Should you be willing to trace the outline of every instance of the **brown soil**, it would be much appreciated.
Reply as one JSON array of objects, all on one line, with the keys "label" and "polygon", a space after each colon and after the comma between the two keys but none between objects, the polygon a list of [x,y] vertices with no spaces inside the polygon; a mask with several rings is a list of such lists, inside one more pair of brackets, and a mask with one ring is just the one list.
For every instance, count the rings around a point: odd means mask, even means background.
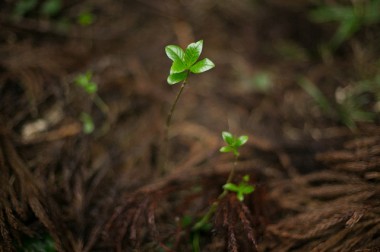
[{"label": "brown soil", "polygon": [[[45,236],[51,237],[57,251],[192,251],[193,235],[191,225],[202,216],[220,193],[232,166],[233,155],[218,153],[222,145],[221,132],[225,130],[249,136],[249,142],[242,148],[235,183],[248,173],[257,189],[241,203],[232,192],[221,201],[212,222],[212,228],[200,234],[200,251],[380,251],[380,117],[369,123],[358,123],[356,130],[350,130],[335,117],[322,111],[298,83],[301,78],[311,80],[332,101],[336,88],[379,73],[380,25],[373,25],[362,29],[330,55],[322,57],[318,48],[330,39],[336,25],[311,23],[307,13],[315,5],[301,1],[292,1],[288,4],[273,0],[265,2],[204,0],[200,1],[104,1],[78,1],[66,0],[58,16],[48,19],[41,17],[36,9],[17,22],[10,19],[14,4],[7,0],[0,5],[0,251],[22,251],[26,240],[42,241]],[[184,46],[200,39],[204,40],[203,56],[215,61],[216,68],[201,75],[192,75],[175,112],[170,135],[169,173],[160,176],[159,165],[162,155],[166,115],[180,85],[168,86],[166,81],[170,63],[163,48],[170,43]],[[99,88],[98,94],[109,107],[108,114],[103,113],[83,90],[74,84],[74,77],[88,70],[92,71]],[[89,7],[97,17],[93,25],[85,27],[74,24],[64,31],[56,27],[62,17],[74,21],[80,11]],[[83,134],[80,118],[82,111],[91,114],[96,126],[94,134]],[[253,78],[265,72],[270,74],[268,90],[261,90],[254,85]],[[191,226],[182,225],[184,219],[190,219]]]}]

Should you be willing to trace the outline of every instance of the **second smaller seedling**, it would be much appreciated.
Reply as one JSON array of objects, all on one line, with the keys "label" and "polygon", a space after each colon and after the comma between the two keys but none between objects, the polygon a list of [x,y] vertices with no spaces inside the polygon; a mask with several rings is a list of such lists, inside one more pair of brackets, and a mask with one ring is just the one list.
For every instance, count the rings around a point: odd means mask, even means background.
[{"label": "second smaller seedling", "polygon": [[91,71],[87,71],[85,74],[81,74],[76,77],[75,80],[75,84],[81,87],[89,94],[93,94],[97,92],[97,85],[92,79],[92,73]]},{"label": "second smaller seedling", "polygon": [[225,131],[223,132],[222,133],[222,137],[225,142],[226,144],[227,142],[227,146],[222,146],[224,147],[220,148],[220,152],[233,152],[236,158],[237,157],[239,156],[238,148],[245,144],[248,140],[248,136],[243,135],[243,136],[238,137],[234,137],[231,133]]},{"label": "second smaller seedling", "polygon": [[240,156],[238,149],[245,144],[248,140],[248,136],[244,135],[237,137],[233,136],[230,132],[225,131],[221,133],[224,141],[227,145],[220,148],[220,152],[231,152],[234,154],[235,160],[232,168],[226,182],[223,186],[223,191],[218,197],[211,205],[207,212],[202,217],[199,221],[195,223],[192,229],[194,235],[193,242],[193,250],[196,252],[200,251],[199,244],[199,232],[209,225],[210,225],[210,220],[215,213],[220,202],[228,193],[230,191],[236,193],[238,200],[242,202],[244,200],[244,196],[252,193],[255,189],[254,185],[249,185],[249,175],[245,175],[242,181],[238,184],[232,183],[237,165],[239,154]]},{"label": "second smaller seedling", "polygon": [[[92,80],[93,75],[91,71],[87,71],[87,72],[83,74],[79,74],[74,80],[75,84],[83,89],[90,97],[97,107],[101,110],[104,115],[108,116],[109,109],[107,105],[100,97],[97,93],[98,89],[97,83]],[[91,134],[95,128],[93,120],[90,114],[83,112],[80,117],[83,125],[83,132],[86,134]],[[102,128],[102,132],[106,132],[108,130],[109,126],[108,122],[105,122]]]},{"label": "second smaller seedling", "polygon": [[244,199],[244,195],[248,195],[252,193],[255,189],[256,188],[252,185],[251,185],[248,183],[250,179],[249,175],[245,175],[240,183],[237,185],[233,183],[226,183],[223,187],[224,190],[235,192],[239,201],[243,201]]}]

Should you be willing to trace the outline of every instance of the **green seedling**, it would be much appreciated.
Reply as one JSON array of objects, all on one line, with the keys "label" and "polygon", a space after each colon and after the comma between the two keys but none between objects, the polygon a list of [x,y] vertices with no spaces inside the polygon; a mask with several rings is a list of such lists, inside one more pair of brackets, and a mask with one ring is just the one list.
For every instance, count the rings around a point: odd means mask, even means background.
[{"label": "green seedling", "polygon": [[180,47],[176,45],[169,45],[165,47],[165,51],[168,57],[173,61],[167,81],[171,85],[176,84],[187,79],[189,72],[197,74],[205,72],[215,67],[215,65],[212,61],[207,58],[201,60],[197,62],[199,58],[203,48],[203,40],[199,41],[188,45],[185,51]]},{"label": "green seedling", "polygon": [[56,15],[61,11],[62,7],[62,0],[45,0],[40,4],[38,3],[42,1],[34,0],[18,0],[15,4],[13,11],[13,17],[15,21],[19,21],[24,17],[29,14],[30,14],[34,11],[39,11],[40,15],[44,17],[48,17],[49,18]]},{"label": "green seedling", "polygon": [[92,80],[92,75],[93,75],[91,71],[87,71],[85,74],[81,74],[76,77],[75,80],[75,84],[81,87],[89,94],[93,94],[97,92],[97,84],[93,81]]},{"label": "green seedling", "polygon": [[249,176],[245,175],[242,182],[237,185],[232,182],[237,165],[239,154],[240,156],[238,149],[245,144],[248,140],[248,136],[243,135],[238,137],[233,136],[230,132],[224,131],[222,133],[222,137],[226,145],[219,149],[223,153],[228,152],[232,152],[235,158],[232,168],[226,182],[223,187],[223,191],[218,197],[211,205],[207,212],[199,221],[195,223],[192,229],[193,233],[193,251],[200,251],[199,246],[199,234],[202,230],[206,230],[210,225],[210,220],[216,211],[220,201],[226,196],[229,191],[237,193],[237,197],[240,201],[244,201],[244,195],[252,193],[255,189],[254,186],[248,184],[249,180]]},{"label": "green seedling", "polygon": [[332,22],[338,22],[338,27],[336,32],[331,40],[329,45],[331,49],[335,49],[341,45],[344,42],[350,38],[363,27],[380,22],[380,0],[374,0],[370,1],[352,1],[352,5],[331,5],[321,6],[311,11],[310,16],[311,20],[321,23]]},{"label": "green seedling", "polygon": [[228,191],[235,192],[239,201],[243,201],[244,199],[244,195],[251,194],[255,189],[255,187],[254,186],[249,184],[249,175],[245,175],[240,183],[237,185],[233,183],[226,183],[222,188]]},{"label": "green seedling", "polygon": [[[227,184],[231,182],[233,178],[237,164],[240,153],[239,153],[238,149],[245,144],[248,140],[248,136],[244,135],[237,137],[233,136],[230,132],[224,131],[222,133],[222,137],[224,141],[227,145],[222,147],[221,147],[219,151],[223,153],[230,152],[234,153],[235,160],[232,168],[226,183]],[[224,190],[224,194],[228,191]]]},{"label": "green seedling", "polygon": [[95,15],[91,12],[87,10],[80,13],[77,19],[77,23],[81,25],[82,26],[88,26],[94,23],[95,19]]},{"label": "green seedling", "polygon": [[51,236],[47,234],[47,235],[44,236],[39,238],[31,238],[25,239],[20,247],[18,247],[16,251],[29,252],[42,252],[40,251],[49,252],[53,252],[57,251],[55,247],[55,244]]},{"label": "green seedling", "polygon": [[379,100],[380,94],[380,81],[377,76],[372,80],[359,81],[343,88],[339,87],[335,90],[335,100],[330,102],[329,100],[316,85],[307,79],[300,79],[298,83],[314,100],[324,113],[329,116],[338,120],[352,130],[357,128],[356,124],[359,122],[373,122],[377,115],[374,107],[372,112],[369,108],[371,101],[370,97],[373,96],[373,99]]},{"label": "green seedling", "polygon": [[298,85],[299,85],[303,88],[305,92],[311,96],[322,110],[327,114],[331,114],[333,110],[333,106],[332,106],[327,98],[316,85],[309,80],[304,78],[303,78],[298,81]]},{"label": "green seedling", "polygon": [[181,87],[169,111],[166,122],[164,152],[164,163],[162,167],[162,173],[166,172],[166,166],[168,151],[168,146],[169,130],[171,123],[172,117],[179,99],[187,83],[187,80],[190,73],[199,74],[207,71],[215,67],[215,65],[212,61],[207,58],[198,61],[202,51],[203,47],[203,40],[193,43],[189,44],[185,50],[180,47],[176,45],[169,45],[165,47],[166,54],[173,62],[170,69],[169,76],[167,77],[167,81],[169,85],[173,85],[182,82]]},{"label": "green seedling", "polygon": [[20,0],[16,2],[16,3],[13,10],[13,16],[16,21],[18,21],[21,19],[30,12],[37,6],[38,2],[37,0]]},{"label": "green seedling", "polygon": [[236,156],[239,156],[238,148],[245,144],[248,140],[248,136],[245,136],[235,137],[230,133],[225,131],[223,132],[222,133],[222,137],[225,142],[228,145],[221,148],[220,147],[220,152],[234,152],[232,153]]},{"label": "green seedling", "polygon": [[85,92],[89,94],[91,97],[93,101],[97,106],[104,114],[108,114],[109,109],[105,102],[97,95],[98,88],[96,83],[92,80],[92,72],[88,70],[85,74],[81,74],[76,77],[75,80],[75,84],[83,88]]},{"label": "green seedling", "polygon": [[80,116],[80,119],[82,123],[83,127],[83,132],[86,134],[91,134],[94,130],[95,128],[94,123],[92,117],[88,113],[82,112]]},{"label": "green seedling", "polygon": [[[103,114],[108,115],[108,113],[109,109],[107,105],[100,97],[97,93],[98,90],[97,83],[92,80],[93,75],[91,71],[87,71],[87,72],[83,74],[79,74],[74,80],[74,83],[78,86],[82,88],[90,97],[94,103],[103,113]],[[91,115],[87,113],[82,113],[80,119],[82,121],[83,125],[83,132],[87,134],[89,134],[93,132],[95,127]],[[106,122],[103,127],[103,131],[107,130],[109,126]]]},{"label": "green seedling", "polygon": [[251,87],[256,91],[264,93],[268,93],[271,90],[272,86],[272,77],[270,73],[268,72],[263,72],[265,71],[255,74],[251,79]]},{"label": "green seedling", "polygon": [[47,17],[51,17],[59,13],[59,12],[62,8],[62,1],[60,0],[46,0],[41,7],[41,9],[40,11],[42,15]]}]

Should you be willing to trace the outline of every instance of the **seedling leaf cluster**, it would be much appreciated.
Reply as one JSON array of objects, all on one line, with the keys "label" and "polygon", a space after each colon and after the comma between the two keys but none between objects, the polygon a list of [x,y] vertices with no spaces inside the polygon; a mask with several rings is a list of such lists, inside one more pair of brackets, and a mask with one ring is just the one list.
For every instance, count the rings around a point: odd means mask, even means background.
[{"label": "seedling leaf cluster", "polygon": [[233,192],[235,192],[239,201],[243,201],[244,199],[244,195],[248,195],[254,192],[255,188],[254,186],[249,184],[249,179],[250,181],[249,175],[245,175],[242,180],[238,185],[230,182],[231,183],[226,183],[223,187],[223,189]]},{"label": "seedling leaf cluster", "polygon": [[81,74],[76,77],[75,80],[75,84],[83,88],[88,94],[92,94],[97,92],[97,84],[93,81],[92,80],[92,73],[91,71],[87,71],[85,74]]},{"label": "seedling leaf cluster", "polygon": [[173,62],[171,66],[169,75],[167,81],[171,86],[177,83],[182,82],[181,87],[170,108],[166,121],[165,138],[163,159],[163,163],[161,166],[161,173],[166,173],[166,166],[168,151],[168,146],[169,132],[171,121],[173,115],[178,101],[185,87],[188,76],[190,72],[198,74],[209,70],[215,67],[215,65],[210,59],[206,58],[197,62],[199,58],[203,48],[203,40],[189,44],[185,51],[180,47],[176,45],[169,45],[165,47],[165,51],[167,55]]},{"label": "seedling leaf cluster", "polygon": [[234,152],[232,153],[236,156],[238,156],[241,154],[238,152],[238,148],[245,144],[248,140],[248,136],[243,135],[238,137],[234,137],[230,132],[223,131],[225,132],[222,132],[222,137],[224,141],[227,145],[220,148],[220,152]]},{"label": "seedling leaf cluster", "polygon": [[[90,97],[97,107],[102,111],[104,115],[108,115],[108,111],[109,111],[107,104],[103,101],[97,93],[98,89],[97,83],[92,79],[93,73],[90,71],[85,72],[87,73],[80,74],[74,79],[74,83],[78,86],[82,88]],[[95,129],[94,121],[93,120],[90,114],[85,112],[82,112],[80,118],[81,121],[83,125],[83,129],[82,129],[85,134],[91,134]],[[105,122],[103,129],[105,130],[108,128],[108,124],[106,123]]]},{"label": "seedling leaf cluster", "polygon": [[165,51],[167,55],[173,62],[170,69],[170,73],[166,81],[171,85],[176,84],[187,79],[189,72],[197,74],[205,72],[215,67],[215,65],[210,59],[206,58],[199,61],[198,60],[201,54],[203,47],[203,40],[192,43],[188,45],[185,51],[180,47],[176,45],[169,45],[165,47]]},{"label": "seedling leaf cluster", "polygon": [[[169,45],[165,47],[165,51],[172,63],[167,81],[171,85],[172,85],[182,82],[181,87],[169,111],[166,123],[164,163],[162,172],[166,172],[166,165],[168,150],[169,129],[171,124],[171,119],[178,101],[186,84],[188,76],[191,73],[197,74],[205,72],[215,67],[215,65],[210,59],[206,58],[198,61],[203,48],[203,40],[198,40],[200,41],[189,44],[185,50],[176,45]],[[224,131],[222,134],[222,138],[227,145],[220,148],[220,152],[231,152],[234,154],[235,160],[229,175],[223,187],[223,191],[211,205],[208,210],[192,227],[192,245],[195,252],[200,251],[200,232],[207,229],[211,225],[210,220],[216,211],[220,201],[227,195],[229,191],[236,193],[238,200],[243,201],[245,195],[251,194],[255,190],[254,186],[249,184],[249,176],[245,175],[239,184],[235,184],[232,182],[237,164],[238,158],[240,154],[238,149],[248,141],[248,136],[244,135],[237,137],[233,136],[230,132]],[[187,219],[186,227],[188,225],[189,219]]]},{"label": "seedling leaf cluster", "polygon": [[310,12],[310,16],[311,20],[321,23],[332,22],[337,22],[338,26],[337,30],[330,42],[330,46],[335,49],[350,38],[357,32],[364,27],[380,22],[380,0],[374,0],[370,1],[353,1],[349,4],[322,5]]}]

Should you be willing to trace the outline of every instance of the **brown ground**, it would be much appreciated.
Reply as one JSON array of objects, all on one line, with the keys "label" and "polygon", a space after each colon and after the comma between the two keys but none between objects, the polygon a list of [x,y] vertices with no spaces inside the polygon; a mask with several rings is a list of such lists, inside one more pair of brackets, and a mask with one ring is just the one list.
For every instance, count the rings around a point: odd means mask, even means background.
[{"label": "brown ground", "polygon": [[[206,212],[208,207],[220,193],[232,165],[232,155],[218,153],[222,145],[221,132],[225,130],[250,136],[250,140],[242,150],[235,182],[239,182],[242,175],[249,174],[257,190],[241,204],[232,192],[221,201],[210,230],[200,233],[200,251],[380,251],[380,127],[378,114],[372,122],[358,123],[355,130],[348,129],[336,115],[323,112],[298,83],[300,79],[309,79],[333,102],[336,89],[379,74],[380,30],[379,24],[365,27],[329,55],[321,56],[319,46],[330,39],[336,26],[332,24],[317,24],[310,21],[306,13],[315,6],[299,0],[287,5],[275,0],[256,4],[252,1],[219,1],[213,0],[191,1],[104,1],[67,1],[57,17],[45,19],[34,10],[19,22],[9,20],[14,4],[7,0],[0,5],[0,251],[37,251],[25,247],[52,239],[58,251],[192,251],[193,234],[190,226],[180,224],[188,218],[192,224]],[[179,87],[165,84],[170,62],[163,51],[167,44],[186,44],[204,38],[203,56],[215,61],[216,69],[198,76],[192,76],[175,112],[170,137],[169,174],[160,177],[158,169],[162,146],[166,115]],[[99,87],[99,95],[110,108],[106,116],[80,88],[72,83],[76,75],[92,70]],[[55,26],[62,16],[72,21],[84,8],[90,8],[96,16],[95,24],[85,27],[73,24],[65,33]],[[83,134],[79,117],[82,112],[91,113],[97,129],[90,135]],[[264,72],[269,74],[268,90],[258,90],[253,79]],[[370,106],[379,105],[377,98],[372,98]]]}]

